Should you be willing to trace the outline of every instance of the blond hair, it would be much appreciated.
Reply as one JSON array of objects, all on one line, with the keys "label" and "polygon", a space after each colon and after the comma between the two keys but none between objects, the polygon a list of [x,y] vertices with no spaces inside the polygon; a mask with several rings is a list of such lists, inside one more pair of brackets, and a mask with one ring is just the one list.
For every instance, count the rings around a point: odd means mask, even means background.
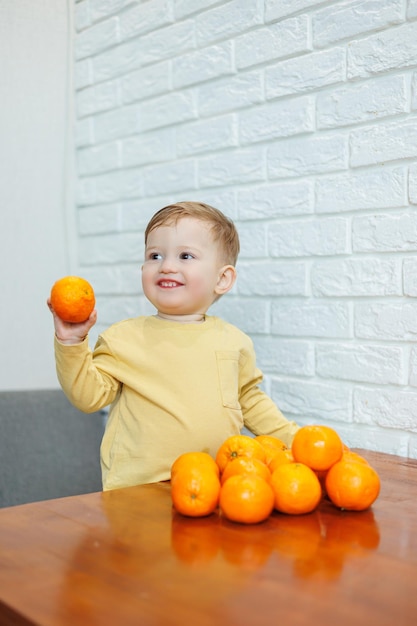
[{"label": "blond hair", "polygon": [[191,217],[208,223],[214,240],[219,243],[226,263],[232,265],[236,265],[237,260],[240,248],[238,233],[233,221],[227,217],[219,210],[209,205],[200,202],[182,201],[164,207],[155,213],[147,225],[145,232],[145,244],[146,246],[149,233],[154,229],[163,225],[169,225],[176,224],[179,219],[186,217]]}]

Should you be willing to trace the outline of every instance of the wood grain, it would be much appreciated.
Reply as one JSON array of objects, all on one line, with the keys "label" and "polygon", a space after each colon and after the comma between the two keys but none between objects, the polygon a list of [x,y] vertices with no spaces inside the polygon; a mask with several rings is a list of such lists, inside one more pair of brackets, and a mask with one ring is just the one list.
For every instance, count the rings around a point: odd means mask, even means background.
[{"label": "wood grain", "polygon": [[169,483],[155,484],[23,505],[0,510],[0,626],[40,625],[45,626],[148,626],[182,626],[191,623],[201,626],[263,626],[282,623],[288,626],[344,625],[412,626],[417,623],[417,461],[368,451],[360,451],[380,474],[382,486],[380,496],[370,510],[359,513],[339,511],[325,499],[313,514],[292,517],[274,512],[265,523],[249,526],[227,522],[216,513],[206,518],[192,519],[176,514],[171,505]]}]

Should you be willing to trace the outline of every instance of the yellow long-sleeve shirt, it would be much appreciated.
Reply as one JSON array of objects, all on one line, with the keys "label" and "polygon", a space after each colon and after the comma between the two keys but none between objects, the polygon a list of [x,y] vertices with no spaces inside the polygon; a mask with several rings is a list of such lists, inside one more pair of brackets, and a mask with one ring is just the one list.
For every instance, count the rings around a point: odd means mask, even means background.
[{"label": "yellow long-sleeve shirt", "polygon": [[171,463],[182,453],[188,451],[208,451],[214,458],[221,443],[229,436],[239,433],[244,425],[255,434],[275,435],[289,444],[299,426],[287,420],[272,401],[258,386],[263,374],[257,369],[252,341],[242,331],[214,316],[207,316],[204,323],[181,324],[150,316],[131,319],[113,325],[100,336],[94,350],[90,350],[87,340],[77,345],[64,345],[55,340],[55,352],[58,378],[67,397],[81,412],[94,412],[110,404],[110,411],[100,450],[103,485],[104,490],[169,479]]}]

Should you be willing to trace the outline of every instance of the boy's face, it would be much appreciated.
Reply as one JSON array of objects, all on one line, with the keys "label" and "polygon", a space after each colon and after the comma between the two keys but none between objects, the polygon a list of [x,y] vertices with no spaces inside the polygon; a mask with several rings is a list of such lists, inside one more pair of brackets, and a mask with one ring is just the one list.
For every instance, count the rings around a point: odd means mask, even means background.
[{"label": "boy's face", "polygon": [[176,224],[159,226],[149,233],[145,253],[145,261],[142,267],[142,284],[145,295],[160,313],[167,315],[183,315],[204,314],[218,295],[224,265],[217,242],[213,241],[209,224],[191,217],[185,217],[178,220]]}]

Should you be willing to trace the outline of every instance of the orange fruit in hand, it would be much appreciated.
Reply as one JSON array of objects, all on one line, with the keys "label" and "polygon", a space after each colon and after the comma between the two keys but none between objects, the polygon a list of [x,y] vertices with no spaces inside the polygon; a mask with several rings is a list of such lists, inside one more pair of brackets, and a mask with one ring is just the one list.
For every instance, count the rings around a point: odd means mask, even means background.
[{"label": "orange fruit in hand", "polygon": [[253,457],[265,462],[265,451],[261,444],[256,439],[246,435],[233,435],[228,437],[219,448],[216,455],[216,461],[222,473],[228,462],[239,457]]},{"label": "orange fruit in hand", "polygon": [[177,511],[183,515],[193,517],[200,517],[208,515],[214,512],[218,504],[220,489],[220,481],[216,472],[212,468],[191,466],[179,469],[175,473],[171,480],[171,496],[174,507]]},{"label": "orange fruit in hand", "polygon": [[219,467],[215,461],[207,452],[197,451],[187,452],[180,455],[173,463],[171,467],[171,480],[179,470],[184,468],[189,469],[194,467],[212,469],[218,477],[219,473]]},{"label": "orange fruit in hand", "polygon": [[326,475],[325,484],[327,494],[331,501],[335,506],[345,510],[360,511],[369,508],[379,495],[380,489],[380,480],[376,471],[367,463],[355,460],[346,460],[342,459],[331,467]]},{"label": "orange fruit in hand", "polygon": [[74,276],[66,276],[55,282],[51,289],[50,300],[52,308],[58,317],[65,322],[76,323],[86,322],[93,310],[95,305],[95,297],[93,289],[89,282],[80,277]]},{"label": "orange fruit in hand", "polygon": [[308,425],[300,428],[296,433],[293,440],[291,448],[295,461],[302,463],[314,470],[327,470],[335,463],[341,459],[344,449],[343,443],[337,432],[333,429],[327,426],[321,425]]},{"label": "orange fruit in hand", "polygon": [[272,474],[271,479],[271,483],[275,496],[275,509],[283,513],[292,514],[304,514],[313,511],[318,505],[322,496],[322,489],[318,478],[312,469],[301,463],[294,462],[280,465]]},{"label": "orange fruit in hand", "polygon": [[234,475],[227,479],[221,487],[219,503],[223,516],[229,520],[246,524],[258,523],[263,521],[268,518],[272,511],[274,506],[274,493],[269,483],[259,476],[255,474]]},{"label": "orange fruit in hand", "polygon": [[229,478],[234,475],[243,474],[256,474],[268,482],[270,481],[271,473],[267,465],[258,459],[257,458],[240,457],[228,462],[221,476],[221,482],[222,484]]}]

